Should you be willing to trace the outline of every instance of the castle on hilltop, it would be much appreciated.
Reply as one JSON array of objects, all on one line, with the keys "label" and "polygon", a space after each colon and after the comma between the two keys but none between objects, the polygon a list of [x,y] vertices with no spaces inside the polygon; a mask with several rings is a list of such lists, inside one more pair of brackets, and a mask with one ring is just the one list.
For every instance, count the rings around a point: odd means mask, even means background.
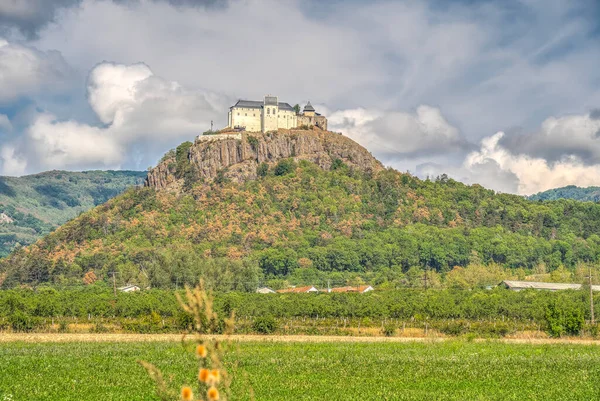
[{"label": "castle on hilltop", "polygon": [[314,107],[308,102],[302,112],[298,112],[288,103],[279,102],[277,96],[265,96],[263,101],[238,100],[236,104],[230,107],[228,118],[228,127],[252,132],[263,132],[275,131],[281,128],[286,129],[290,129],[305,126],[312,127],[314,126],[327,131],[327,119],[315,111]]}]

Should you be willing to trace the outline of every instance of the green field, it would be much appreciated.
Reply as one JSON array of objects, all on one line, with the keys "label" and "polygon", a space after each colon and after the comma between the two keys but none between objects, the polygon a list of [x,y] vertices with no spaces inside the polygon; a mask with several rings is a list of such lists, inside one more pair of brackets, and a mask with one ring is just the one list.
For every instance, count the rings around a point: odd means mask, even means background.
[{"label": "green field", "polygon": [[[495,342],[477,343],[461,341],[438,343],[287,343],[281,342],[241,343],[238,350],[229,354],[230,372],[232,359],[238,358],[238,372],[234,386],[234,399],[248,399],[247,390],[251,386],[258,400],[481,400],[585,400],[600,399],[600,388],[597,381],[600,374],[600,347],[593,345],[547,345],[507,344]],[[155,400],[152,383],[135,360],[142,359],[157,364],[166,374],[176,374],[175,385],[183,384],[183,377],[194,378],[196,373],[196,359],[177,343],[158,342],[154,343],[6,343],[0,345],[0,400]]]}]

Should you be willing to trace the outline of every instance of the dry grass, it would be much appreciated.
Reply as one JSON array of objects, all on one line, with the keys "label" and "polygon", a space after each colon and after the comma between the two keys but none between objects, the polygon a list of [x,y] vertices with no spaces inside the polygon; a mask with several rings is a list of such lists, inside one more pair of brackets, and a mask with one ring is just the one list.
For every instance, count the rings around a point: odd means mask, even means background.
[{"label": "dry grass", "polygon": [[[0,343],[15,342],[44,343],[89,342],[107,343],[140,342],[178,342],[182,340],[182,334],[102,334],[80,333],[37,333],[33,334],[19,333],[0,333]],[[294,335],[281,336],[275,335],[235,335],[228,337],[230,341],[248,342],[283,342],[316,343],[346,342],[365,343],[374,342],[378,343],[387,342],[436,342],[451,341],[456,338],[439,336],[417,337],[349,336],[316,336]],[[494,340],[477,339],[473,341],[496,341],[506,343],[537,344],[559,344],[563,343],[572,344],[591,344],[600,345],[600,340],[573,338],[563,338],[555,339],[531,335],[527,337],[513,337]],[[210,336],[218,339],[222,336]]]}]

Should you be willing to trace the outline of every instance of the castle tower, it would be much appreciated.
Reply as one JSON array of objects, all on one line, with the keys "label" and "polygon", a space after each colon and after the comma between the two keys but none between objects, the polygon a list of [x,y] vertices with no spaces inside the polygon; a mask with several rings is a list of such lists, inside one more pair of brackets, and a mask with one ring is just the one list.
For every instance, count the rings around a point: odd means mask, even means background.
[{"label": "castle tower", "polygon": [[308,102],[304,108],[303,111],[304,116],[313,117],[315,116],[315,110],[313,106],[311,104],[309,100]]},{"label": "castle tower", "polygon": [[279,106],[278,97],[268,95],[264,97],[264,101],[262,113],[262,132],[277,131],[278,127],[278,122]]}]

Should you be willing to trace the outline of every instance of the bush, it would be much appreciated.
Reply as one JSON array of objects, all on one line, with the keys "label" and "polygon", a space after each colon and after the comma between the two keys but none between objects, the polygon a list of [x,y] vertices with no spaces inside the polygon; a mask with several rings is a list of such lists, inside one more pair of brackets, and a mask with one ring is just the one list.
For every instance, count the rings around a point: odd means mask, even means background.
[{"label": "bush", "polygon": [[30,332],[38,327],[39,323],[38,319],[30,316],[20,311],[15,311],[8,319],[11,327],[13,331],[18,332]]},{"label": "bush", "polygon": [[546,306],[545,316],[547,325],[547,331],[550,336],[555,337],[559,337],[563,335],[578,335],[583,327],[585,322],[583,312],[574,306],[567,303],[561,303],[560,306],[556,300],[555,300]]},{"label": "bush", "polygon": [[176,316],[176,327],[180,329],[186,330],[190,330],[192,329],[194,324],[194,320],[192,315],[186,312],[182,311],[180,311]]},{"label": "bush", "polygon": [[330,169],[333,171],[335,170],[348,168],[347,167],[347,166],[341,159],[337,158],[333,160],[333,161]]},{"label": "bush", "polygon": [[59,322],[59,326],[58,331],[61,333],[67,333],[69,330],[68,322],[63,320]]},{"label": "bush", "polygon": [[385,324],[381,331],[383,335],[384,335],[387,337],[391,337],[395,335],[396,331],[397,328],[395,324],[390,323],[386,323],[388,324]]},{"label": "bush", "polygon": [[264,316],[256,318],[253,323],[253,330],[260,334],[270,334],[274,332],[277,328],[277,324],[274,318],[270,316]]},{"label": "bush", "polygon": [[468,331],[468,327],[465,321],[449,321],[444,323],[439,327],[439,331],[445,334],[454,336],[458,336],[464,334]]},{"label": "bush", "polygon": [[94,333],[105,333],[109,332],[109,329],[101,323],[97,323],[96,325],[92,327],[91,332]]},{"label": "bush", "polygon": [[248,142],[253,150],[256,151],[257,151],[259,141],[256,137],[252,136],[249,135],[247,138]]},{"label": "bush", "polygon": [[257,166],[257,175],[260,177],[265,177],[268,173],[269,167],[267,163],[263,162]]},{"label": "bush", "polygon": [[274,171],[275,176],[280,176],[288,174],[294,172],[297,166],[293,159],[281,159],[276,165]]}]

